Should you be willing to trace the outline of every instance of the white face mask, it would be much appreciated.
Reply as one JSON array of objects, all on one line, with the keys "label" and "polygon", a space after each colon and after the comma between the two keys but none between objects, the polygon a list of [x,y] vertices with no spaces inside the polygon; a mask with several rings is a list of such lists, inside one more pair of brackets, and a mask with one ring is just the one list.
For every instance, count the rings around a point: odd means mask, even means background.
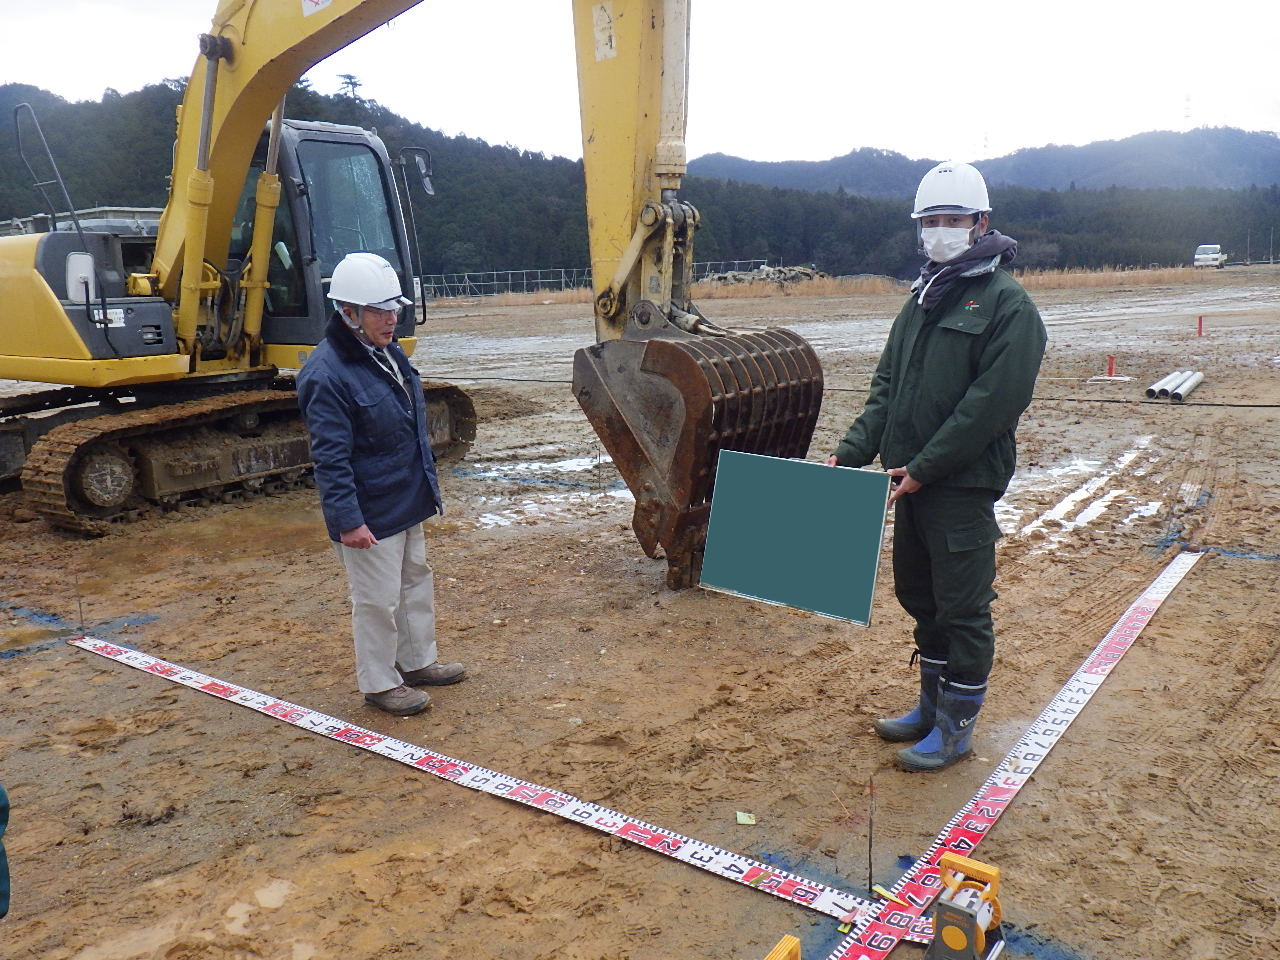
[{"label": "white face mask", "polygon": [[921,242],[927,256],[934,262],[943,263],[950,261],[968,249],[971,244],[969,239],[973,227],[923,227],[921,231]]}]

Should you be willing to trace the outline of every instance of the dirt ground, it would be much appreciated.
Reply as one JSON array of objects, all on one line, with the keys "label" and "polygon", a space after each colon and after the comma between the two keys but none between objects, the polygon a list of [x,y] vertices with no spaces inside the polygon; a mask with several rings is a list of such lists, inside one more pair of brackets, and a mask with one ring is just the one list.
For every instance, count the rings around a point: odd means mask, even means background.
[{"label": "dirt ground", "polygon": [[[825,957],[841,939],[834,920],[535,810],[476,793],[65,645],[84,631],[462,759],[572,794],[863,895],[871,879],[889,885],[971,795],[1117,619],[1185,543],[1208,549],[974,855],[1001,868],[1011,956],[1061,960],[1258,959],[1280,955],[1280,897],[1273,879],[1280,778],[1280,267],[1214,271],[1186,285],[1035,292],[1052,337],[1035,402],[1022,420],[1019,473],[1001,508],[997,660],[972,759],[933,777],[896,771],[870,720],[911,706],[909,625],[893,599],[887,556],[868,629],[700,590],[667,591],[662,561],[644,558],[629,530],[631,502],[568,391],[571,354],[591,337],[586,306],[456,304],[433,314],[415,360],[424,374],[466,382],[482,414],[477,443],[466,459],[441,470],[448,514],[427,524],[438,595],[442,656],[469,664],[467,682],[435,691],[431,712],[396,720],[364,706],[355,689],[344,578],[323,533],[314,490],[149,519],[97,540],[78,539],[25,519],[20,493],[0,497],[0,779],[11,794],[12,913],[0,925],[0,956],[44,960],[345,960],[464,957],[533,960],[760,959],[787,932],[802,939],[806,960]],[[725,324],[783,323],[812,341],[829,384],[811,458],[823,458],[856,413],[898,298],[712,300],[704,309]],[[1172,369],[1202,369],[1205,382],[1185,405],[1143,401],[1142,389]],[[1093,382],[1112,354],[1125,382]],[[921,957],[924,948],[903,944],[894,956]]]}]

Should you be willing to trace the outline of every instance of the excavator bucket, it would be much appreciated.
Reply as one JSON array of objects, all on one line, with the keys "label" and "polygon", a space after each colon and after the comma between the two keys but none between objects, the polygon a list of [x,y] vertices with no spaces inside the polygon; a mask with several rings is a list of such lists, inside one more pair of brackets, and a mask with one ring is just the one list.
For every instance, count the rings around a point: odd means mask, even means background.
[{"label": "excavator bucket", "polygon": [[461,459],[470,448],[475,439],[477,420],[473,400],[461,388],[446,382],[425,379],[422,383],[425,397],[429,439],[436,457],[440,460]]},{"label": "excavator bucket", "polygon": [[636,500],[632,527],[646,554],[655,558],[665,553],[668,564],[667,585],[676,590],[698,584],[719,450],[723,449],[788,458],[805,457],[820,409],[824,379],[816,354],[805,340],[789,330],[780,328],[726,336],[660,335],[647,340],[614,339],[576,351],[572,390]]}]

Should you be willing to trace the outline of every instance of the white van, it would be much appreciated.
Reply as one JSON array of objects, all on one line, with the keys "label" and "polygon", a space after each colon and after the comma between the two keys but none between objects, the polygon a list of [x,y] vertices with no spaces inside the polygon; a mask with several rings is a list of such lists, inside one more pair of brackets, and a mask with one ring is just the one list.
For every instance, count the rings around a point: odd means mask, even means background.
[{"label": "white van", "polygon": [[1193,262],[1193,267],[1214,267],[1220,269],[1224,268],[1227,258],[1226,254],[1222,253],[1220,245],[1214,244],[1207,244],[1196,247]]}]

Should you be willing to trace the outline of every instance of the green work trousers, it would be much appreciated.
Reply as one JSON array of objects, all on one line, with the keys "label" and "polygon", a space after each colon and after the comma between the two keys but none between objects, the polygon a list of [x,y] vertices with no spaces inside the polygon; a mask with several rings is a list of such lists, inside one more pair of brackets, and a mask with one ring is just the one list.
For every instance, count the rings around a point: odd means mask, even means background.
[{"label": "green work trousers", "polygon": [[995,544],[1001,534],[994,515],[994,503],[1000,496],[995,490],[928,485],[895,501],[893,565],[896,595],[903,609],[915,619],[914,641],[922,657],[946,662],[945,677],[960,683],[976,685],[986,682],[993,662],[995,641],[990,607],[995,597]]}]

